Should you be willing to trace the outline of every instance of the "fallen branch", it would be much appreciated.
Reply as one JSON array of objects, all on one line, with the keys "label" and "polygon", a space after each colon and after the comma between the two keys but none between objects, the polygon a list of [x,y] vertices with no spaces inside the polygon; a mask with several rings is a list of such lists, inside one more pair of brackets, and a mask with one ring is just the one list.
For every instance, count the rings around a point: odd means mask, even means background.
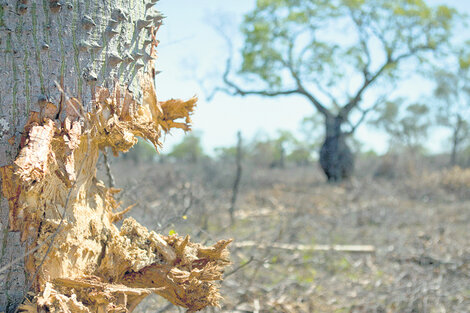
[{"label": "fallen branch", "polygon": [[293,251],[335,251],[355,253],[375,253],[376,250],[374,246],[370,245],[310,245],[298,244],[276,243],[266,244],[253,241],[245,241],[241,242],[236,242],[231,245],[237,248],[257,247],[259,249],[279,249]]},{"label": "fallen branch", "polygon": [[251,263],[254,259],[254,258],[252,255],[249,260],[243,263],[236,268],[231,271],[230,272],[225,274],[224,277],[226,278],[231,275],[235,273],[241,269],[245,267]]}]

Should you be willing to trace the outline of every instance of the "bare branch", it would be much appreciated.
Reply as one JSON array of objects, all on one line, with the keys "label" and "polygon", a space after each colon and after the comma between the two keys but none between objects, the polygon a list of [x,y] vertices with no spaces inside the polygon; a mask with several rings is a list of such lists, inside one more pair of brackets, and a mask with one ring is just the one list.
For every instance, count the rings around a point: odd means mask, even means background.
[{"label": "bare branch", "polygon": [[240,87],[233,82],[229,80],[228,76],[230,72],[233,55],[232,50],[228,59],[227,58],[226,68],[224,73],[223,78],[224,83],[234,89],[234,94],[243,96],[248,95],[259,95],[264,96],[273,97],[281,95],[288,95],[292,94],[299,93],[299,89],[281,90],[277,91],[261,90],[245,90]]},{"label": "bare branch", "polygon": [[227,277],[232,275],[236,273],[236,272],[250,264],[254,259],[254,256],[251,256],[248,261],[245,262],[240,265],[239,266],[228,273],[224,275],[224,278],[228,278]]},{"label": "bare branch", "polygon": [[362,114],[360,118],[356,123],[357,124],[353,125],[351,123],[351,130],[350,130],[345,134],[348,135],[352,135],[356,130],[362,123],[370,112],[375,110],[379,105],[385,101],[386,97],[387,96],[383,95],[382,96],[378,98],[374,104],[374,105],[367,109],[361,111]]},{"label": "bare branch", "polygon": [[[316,108],[319,112],[326,116],[330,115],[330,113],[325,106],[320,103],[316,98],[303,87],[300,78],[299,71],[295,66],[293,54],[295,38],[291,38],[289,41],[288,57],[288,61],[283,61],[283,65],[288,69],[292,77],[295,81],[299,89],[304,91],[300,94],[302,94],[308,98]],[[321,85],[317,80],[313,79],[313,82],[320,91],[328,97],[329,97],[332,103],[336,104],[337,102],[336,98]],[[300,60],[302,60],[304,54],[308,51],[306,46],[301,53]]]},{"label": "bare branch", "polygon": [[292,56],[290,53],[289,57],[289,61],[284,64],[286,66],[297,85],[297,93],[304,95],[315,107],[320,113],[327,117],[332,115],[331,114],[325,106],[320,103],[312,94],[305,89],[302,83],[298,73],[295,69],[293,63]]},{"label": "bare branch", "polygon": [[371,62],[371,56],[367,42],[368,40],[367,36],[368,37],[367,33],[363,27],[362,28],[363,23],[356,17],[351,9],[350,8],[349,13],[351,18],[357,29],[359,37],[359,43],[363,50],[365,54],[367,59],[365,65],[363,69],[363,73],[366,78],[370,75],[369,69]]},{"label": "bare branch", "polygon": [[364,91],[384,72],[386,68],[396,62],[391,60],[387,60],[377,72],[372,76],[370,77],[366,77],[369,75],[364,75],[364,80],[363,84],[356,93],[356,94],[353,99],[350,100],[340,111],[339,115],[345,119],[346,120],[351,110],[356,107],[359,103],[362,97]]},{"label": "bare branch", "polygon": [[249,95],[257,95],[269,97],[297,94],[304,95],[314,106],[319,112],[325,116],[330,116],[331,114],[325,106],[319,101],[308,91],[304,87],[298,74],[294,67],[292,54],[293,50],[294,39],[291,38],[289,49],[289,61],[280,60],[284,66],[288,69],[298,88],[296,88],[281,90],[248,90],[244,89],[231,80],[230,81],[229,75],[232,67],[233,53],[233,45],[231,39],[225,34],[221,32],[229,47],[229,57],[227,58],[225,70],[223,74],[223,82],[230,88],[217,87],[208,95],[208,100],[211,100],[217,92],[223,92],[227,94],[244,96]]},{"label": "bare branch", "polygon": [[339,115],[346,119],[352,109],[356,107],[359,103],[365,90],[379,77],[380,77],[383,72],[390,66],[399,62],[404,59],[414,56],[417,52],[422,51],[429,50],[433,49],[429,46],[425,45],[426,46],[420,46],[416,47],[408,52],[400,55],[394,58],[389,57],[385,63],[376,71],[374,75],[369,76],[364,73],[364,80],[363,84],[356,93],[353,99],[341,109]]},{"label": "bare branch", "polygon": [[317,79],[313,78],[312,77],[313,83],[314,83],[316,88],[318,88],[319,91],[324,94],[330,99],[333,104],[337,106],[338,105],[338,101],[337,100],[333,95],[332,93],[325,89]]}]

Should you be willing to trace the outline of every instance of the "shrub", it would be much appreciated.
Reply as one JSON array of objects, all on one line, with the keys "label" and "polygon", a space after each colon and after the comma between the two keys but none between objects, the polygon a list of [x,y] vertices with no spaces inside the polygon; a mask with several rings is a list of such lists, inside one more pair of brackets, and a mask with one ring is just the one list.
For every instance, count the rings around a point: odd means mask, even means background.
[{"label": "shrub", "polygon": [[441,186],[450,192],[456,193],[461,196],[470,196],[470,169],[463,169],[457,166],[443,171],[442,170],[440,181]]}]

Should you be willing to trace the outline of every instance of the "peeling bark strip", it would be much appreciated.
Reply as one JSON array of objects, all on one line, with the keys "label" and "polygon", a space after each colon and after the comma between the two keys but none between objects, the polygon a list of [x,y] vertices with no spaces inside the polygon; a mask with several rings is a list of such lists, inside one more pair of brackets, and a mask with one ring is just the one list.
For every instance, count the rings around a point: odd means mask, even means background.
[{"label": "peeling bark strip", "polygon": [[[9,211],[1,211],[0,235],[3,245],[0,263],[0,310],[14,311],[18,302],[23,301],[20,310],[27,312],[131,312],[144,297],[151,293],[157,293],[177,305],[196,311],[209,305],[216,306],[220,298],[216,281],[222,279],[223,268],[229,263],[227,246],[231,240],[221,241],[209,248],[189,242],[189,237],[163,236],[147,230],[131,218],[125,219],[120,230],[115,225],[130,208],[118,212],[119,205],[114,197],[118,189],[108,188],[96,178],[96,166],[100,150],[110,146],[115,154],[128,151],[140,136],[159,148],[159,136],[173,128],[190,129],[190,116],[198,99],[158,101],[154,90],[156,31],[161,24],[162,15],[150,7],[155,1],[74,0],[65,3],[54,1],[24,1],[8,0],[0,6],[0,83],[5,87],[0,90],[0,171],[2,182],[2,193],[9,206]],[[22,263],[13,271],[6,263],[25,253],[24,273],[35,296],[24,302],[21,293]],[[19,144],[20,151],[12,163],[4,155],[16,150]],[[13,127],[7,129],[5,116]]]}]

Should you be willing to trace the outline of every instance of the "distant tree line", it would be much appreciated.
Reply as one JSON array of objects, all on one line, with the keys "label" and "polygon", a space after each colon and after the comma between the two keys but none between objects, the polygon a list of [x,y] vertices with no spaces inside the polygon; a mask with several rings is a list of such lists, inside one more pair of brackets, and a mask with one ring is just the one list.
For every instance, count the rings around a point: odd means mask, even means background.
[{"label": "distant tree line", "polygon": [[[424,143],[430,140],[431,131],[437,127],[450,127],[450,137],[448,141],[448,150],[447,155],[449,165],[469,166],[470,156],[470,145],[469,128],[465,119],[459,127],[459,140],[457,148],[454,141],[456,129],[449,126],[449,122],[441,123],[443,115],[441,106],[416,103],[407,104],[403,98],[399,98],[393,101],[386,101],[375,113],[374,117],[368,122],[370,129],[378,129],[386,133],[389,139],[385,162],[393,162],[397,155],[411,155],[417,157],[429,154]],[[252,137],[243,139],[243,162],[266,168],[280,168],[296,166],[312,166],[319,160],[316,152],[322,143],[323,129],[317,114],[303,119],[298,132],[294,133],[287,130],[278,130],[273,136],[260,132]],[[202,141],[202,132],[192,132],[185,136],[167,152],[156,153],[151,145],[142,140],[128,153],[122,157],[137,162],[178,162],[194,164],[209,160],[230,163],[236,162],[238,148],[236,144],[218,147],[210,152],[205,150]],[[377,153],[372,150],[364,151],[362,143],[356,139],[349,138],[349,143],[355,153],[360,158],[378,157]]]},{"label": "distant tree line", "polygon": [[[464,28],[466,17],[453,8],[445,5],[432,6],[423,0],[304,0],[259,0],[253,10],[245,14],[241,27],[243,42],[236,52],[231,37],[225,34],[230,50],[224,70],[211,98],[218,92],[243,97],[253,95],[268,97],[300,96],[312,105],[312,115],[303,119],[301,136],[282,130],[271,136],[266,135],[244,140],[244,160],[268,167],[283,167],[287,164],[306,165],[318,160],[329,182],[336,182],[353,175],[355,155],[362,150],[354,135],[363,124],[389,134],[389,154],[405,152],[411,156],[425,153],[425,143],[438,127],[447,128],[450,135],[446,144],[449,165],[465,165],[469,148],[470,124],[470,41],[465,42],[465,34],[456,30]],[[202,147],[199,133],[187,137],[169,152],[153,158],[194,163],[209,158]],[[211,158],[222,160],[234,159],[236,147],[219,147]],[[425,82],[434,85],[423,95],[417,94],[409,84]],[[136,147],[136,153],[146,155],[145,148]],[[420,77],[411,81],[409,77]],[[404,87],[409,91],[402,93]]]},{"label": "distant tree line", "polygon": [[[352,137],[358,128],[368,120],[387,132],[402,145],[416,146],[421,136],[427,133],[429,120],[420,117],[440,104],[443,117],[439,119],[439,123],[453,129],[452,147],[452,163],[457,164],[457,154],[463,143],[467,119],[461,111],[460,103],[468,110],[469,104],[460,93],[468,86],[468,52],[455,46],[454,33],[464,18],[458,11],[445,5],[431,6],[424,0],[333,0],[329,1],[319,0],[264,0],[256,2],[255,8],[245,15],[241,26],[243,44],[237,54],[231,49],[222,78],[223,83],[214,89],[235,96],[246,96],[255,95],[267,97],[301,96],[311,104],[324,126],[319,158],[320,164],[329,181],[339,181],[352,175],[354,167],[354,152],[351,148]],[[433,99],[411,104],[407,99],[397,99],[397,93],[410,76],[429,77],[431,72],[437,77],[438,87]],[[420,115],[419,124],[414,124],[411,118]],[[229,36],[225,36],[231,48],[233,44]],[[452,61],[457,54],[457,62]]]}]

